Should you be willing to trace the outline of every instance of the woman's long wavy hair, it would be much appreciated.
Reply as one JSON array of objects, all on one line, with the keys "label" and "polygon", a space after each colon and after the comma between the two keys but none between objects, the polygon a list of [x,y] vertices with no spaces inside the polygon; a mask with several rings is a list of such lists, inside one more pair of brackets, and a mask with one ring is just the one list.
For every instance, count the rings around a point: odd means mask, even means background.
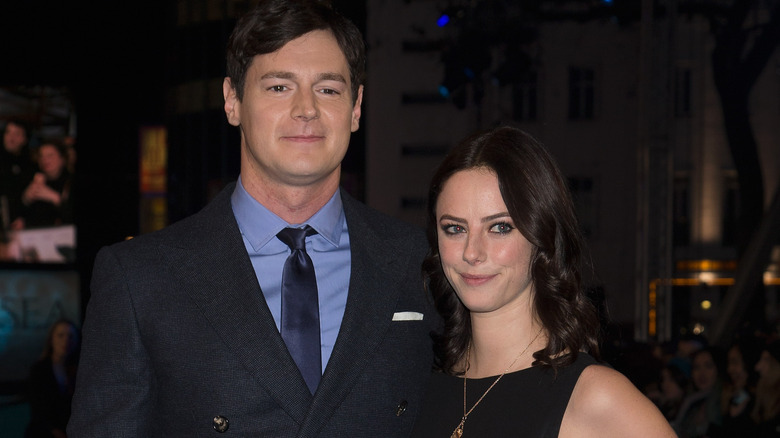
[{"label": "woman's long wavy hair", "polygon": [[534,288],[534,315],[543,326],[548,336],[548,342],[545,348],[534,353],[534,364],[556,368],[574,362],[579,351],[586,351],[600,360],[598,343],[599,323],[595,307],[588,299],[582,285],[583,243],[568,187],[555,161],[538,141],[523,131],[510,127],[501,127],[477,133],[465,139],[448,154],[435,173],[429,189],[427,225],[427,233],[430,249],[423,265],[426,286],[444,323],[441,331],[433,335],[437,370],[456,375],[455,367],[464,355],[471,338],[470,312],[462,303],[449,283],[442,269],[438,245],[436,204],[444,185],[454,173],[472,169],[490,169],[497,177],[501,194],[516,227],[533,246],[529,270]]}]

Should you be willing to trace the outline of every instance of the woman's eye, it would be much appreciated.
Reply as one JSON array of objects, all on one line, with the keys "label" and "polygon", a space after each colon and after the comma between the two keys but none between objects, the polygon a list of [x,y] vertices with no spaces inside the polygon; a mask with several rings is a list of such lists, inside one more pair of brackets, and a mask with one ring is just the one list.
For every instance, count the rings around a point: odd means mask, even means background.
[{"label": "woman's eye", "polygon": [[442,230],[447,234],[457,234],[465,232],[465,228],[463,226],[455,224],[444,224],[446,225],[442,225]]},{"label": "woman's eye", "polygon": [[502,234],[506,234],[514,230],[514,228],[511,224],[503,222],[502,223],[498,223],[493,225],[490,230],[492,232]]}]

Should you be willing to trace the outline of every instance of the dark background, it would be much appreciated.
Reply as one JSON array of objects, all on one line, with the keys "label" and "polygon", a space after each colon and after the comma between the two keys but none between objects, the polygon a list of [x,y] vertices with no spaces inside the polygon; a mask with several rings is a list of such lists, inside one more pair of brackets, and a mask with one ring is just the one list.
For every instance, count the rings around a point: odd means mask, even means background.
[{"label": "dark background", "polygon": [[[0,39],[3,43],[0,67],[0,86],[39,85],[68,88],[72,93],[77,119],[77,159],[74,188],[76,226],[78,231],[76,268],[81,274],[82,308],[89,298],[88,286],[94,258],[100,247],[122,240],[139,232],[138,132],[141,126],[166,124],[168,117],[165,106],[167,89],[177,78],[171,76],[173,62],[184,62],[172,47],[176,30],[175,1],[92,2],[80,1],[48,2],[32,0],[5,5],[0,14]],[[222,62],[211,68],[224,69]],[[190,202],[200,206],[204,199]],[[171,194],[176,199],[183,195]]]},{"label": "dark background", "polygon": [[86,261],[91,258],[98,247],[133,234],[138,227],[138,127],[143,124],[158,124],[164,121],[164,95],[166,76],[167,41],[173,10],[166,2],[50,2],[32,1],[5,3],[0,15],[0,39],[3,43],[0,85],[49,85],[72,89],[78,120],[77,137],[76,202],[79,260]]},{"label": "dark background", "polygon": [[[235,178],[238,171],[238,132],[227,124],[220,108],[184,116],[172,114],[166,103],[177,85],[195,80],[224,77],[224,48],[235,21],[230,19],[191,26],[177,26],[177,2],[172,0],[116,2],[60,1],[25,0],[4,5],[0,13],[0,40],[4,46],[0,53],[0,86],[37,85],[64,87],[72,90],[77,118],[77,159],[74,194],[78,235],[78,266],[87,284],[95,254],[103,246],[139,233],[138,150],[138,131],[140,126],[163,125],[168,127],[169,158],[168,209],[170,222],[195,212],[207,202],[215,180],[218,184]],[[356,135],[344,164],[345,172],[360,175],[364,173],[363,136]],[[350,18],[365,32],[365,5],[349,1],[334,1],[335,8]]]}]

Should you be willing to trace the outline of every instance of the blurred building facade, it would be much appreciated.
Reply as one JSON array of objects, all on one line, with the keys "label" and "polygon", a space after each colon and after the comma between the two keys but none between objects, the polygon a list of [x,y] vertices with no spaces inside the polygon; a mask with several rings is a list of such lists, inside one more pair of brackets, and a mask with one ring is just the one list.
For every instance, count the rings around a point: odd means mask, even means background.
[{"label": "blurred building facade", "polygon": [[[368,0],[366,37],[369,47],[369,75],[366,96],[366,201],[375,208],[422,225],[427,187],[433,169],[452,145],[473,130],[510,122],[535,135],[553,152],[570,182],[595,265],[599,283],[604,289],[612,320],[632,329],[635,338],[666,340],[691,331],[709,336],[718,317],[725,314],[721,301],[734,280],[736,266],[735,229],[739,201],[736,176],[723,127],[721,108],[713,81],[711,59],[714,40],[704,17],[676,14],[677,2],[655,2],[668,8],[664,17],[652,9],[652,2],[642,2],[641,19],[628,23],[609,16],[585,20],[557,20],[540,23],[537,40],[529,47],[532,66],[523,79],[507,86],[488,74],[465,86],[466,100],[457,108],[450,90],[440,88],[447,67],[441,52],[452,38],[454,31],[441,21],[444,14],[457,14],[461,2]],[[780,106],[776,103],[780,90],[780,56],[776,53],[754,88],[750,102],[751,121],[758,143],[768,207],[778,185],[780,171]],[[777,250],[765,276],[765,315],[768,320],[777,320]],[[507,54],[494,46],[491,59],[494,64]],[[476,92],[483,98],[477,103],[470,99]]]}]

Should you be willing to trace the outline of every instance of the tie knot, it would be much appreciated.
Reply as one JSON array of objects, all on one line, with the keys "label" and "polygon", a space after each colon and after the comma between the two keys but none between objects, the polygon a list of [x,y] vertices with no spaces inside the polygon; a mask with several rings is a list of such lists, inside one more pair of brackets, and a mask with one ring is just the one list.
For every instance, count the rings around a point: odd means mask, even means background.
[{"label": "tie knot", "polygon": [[278,233],[276,236],[292,250],[305,250],[305,237],[316,234],[318,232],[307,224],[304,228],[285,228]]}]

